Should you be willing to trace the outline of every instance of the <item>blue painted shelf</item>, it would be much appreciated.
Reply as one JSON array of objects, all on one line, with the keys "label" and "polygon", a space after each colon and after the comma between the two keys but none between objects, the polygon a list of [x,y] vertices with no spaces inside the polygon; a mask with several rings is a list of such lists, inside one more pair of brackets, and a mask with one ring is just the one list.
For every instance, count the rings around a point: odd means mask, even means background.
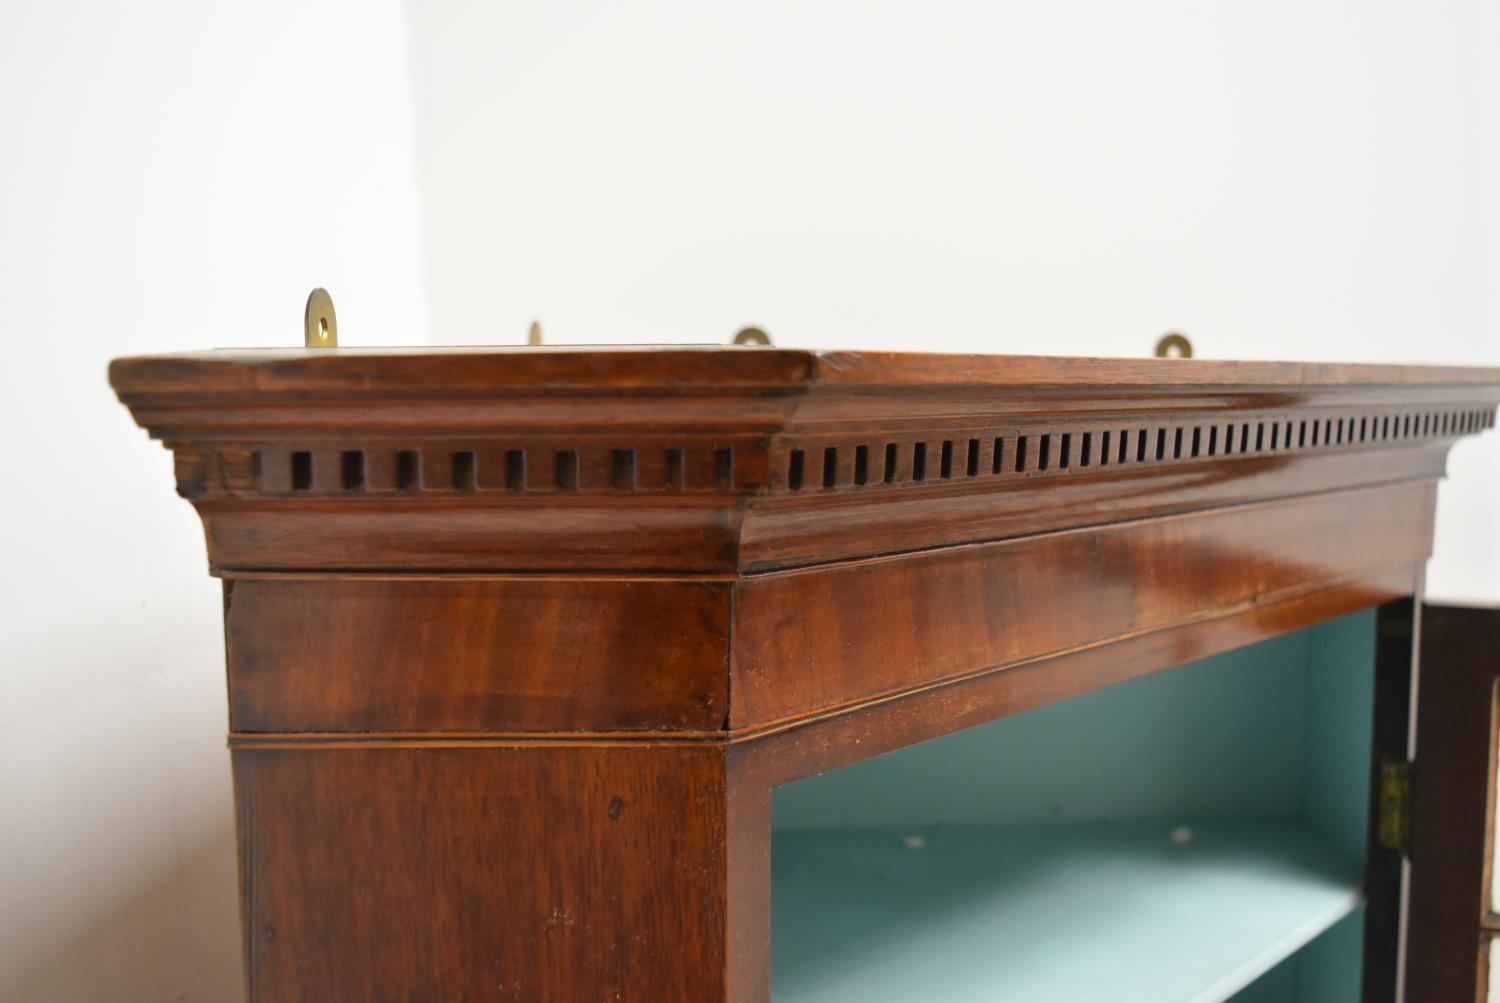
[{"label": "blue painted shelf", "polygon": [[928,1000],[950,1003],[1212,1003],[1227,1000],[1361,906],[1361,865],[1296,821],[1209,821],[1173,835],[1184,823],[1176,820],[1011,826],[958,826],[777,831],[773,849],[774,1003],[906,1003]]}]

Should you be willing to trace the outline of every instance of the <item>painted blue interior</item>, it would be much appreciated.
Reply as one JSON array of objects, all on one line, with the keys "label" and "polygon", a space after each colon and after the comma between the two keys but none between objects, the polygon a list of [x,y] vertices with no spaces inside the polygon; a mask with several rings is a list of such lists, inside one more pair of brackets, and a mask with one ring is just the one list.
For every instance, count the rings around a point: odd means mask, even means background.
[{"label": "painted blue interior", "polygon": [[[1092,999],[1089,980],[1108,976],[1112,999],[1342,1002],[1358,999],[1361,925],[1356,898],[1366,833],[1375,615],[1366,612],[939,739],[777,789],[773,803],[773,991],[776,1002],[1040,999],[1045,985],[1071,986],[1072,999]],[[1173,844],[1170,833],[1186,827],[1192,838]],[[1229,974],[1215,981],[1206,970],[1216,964]]]}]

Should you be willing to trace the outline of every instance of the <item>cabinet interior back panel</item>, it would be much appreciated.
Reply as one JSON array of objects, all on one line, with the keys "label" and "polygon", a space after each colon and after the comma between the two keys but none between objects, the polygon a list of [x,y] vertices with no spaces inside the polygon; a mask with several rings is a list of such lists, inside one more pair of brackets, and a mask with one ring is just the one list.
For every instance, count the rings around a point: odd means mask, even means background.
[{"label": "cabinet interior back panel", "polygon": [[[954,999],[1083,999],[1120,979],[1157,1001],[1297,1001],[1354,1003],[1360,987],[1361,871],[1367,830],[1375,617],[1368,611],[958,733],[779,788],[774,795],[773,896],[777,1000],[908,999],[923,986]],[[1068,980],[1055,976],[1067,958]]]},{"label": "cabinet interior back panel", "polygon": [[1373,655],[1373,613],[1368,611],[932,741],[777,789],[773,803],[776,829],[955,824],[1023,824],[1140,818],[1313,817],[1320,828],[1340,831],[1339,848],[1362,854]]}]

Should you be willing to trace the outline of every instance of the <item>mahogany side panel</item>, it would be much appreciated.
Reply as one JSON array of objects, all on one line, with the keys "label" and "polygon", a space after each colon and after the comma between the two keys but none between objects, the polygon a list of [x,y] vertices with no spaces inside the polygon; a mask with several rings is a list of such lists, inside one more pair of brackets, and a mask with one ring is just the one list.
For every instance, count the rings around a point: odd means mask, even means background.
[{"label": "mahogany side panel", "polygon": [[457,578],[406,576],[232,579],[225,618],[232,727],[239,732],[714,730],[722,728],[728,708],[727,647],[729,583],[658,579],[568,577]]},{"label": "mahogany side panel", "polygon": [[725,750],[729,787],[727,806],[728,857],[727,888],[729,907],[727,921],[727,996],[730,1003],[768,1003],[771,999],[772,791],[763,774],[733,745]]},{"label": "mahogany side panel", "polygon": [[726,830],[724,756],[717,748],[635,745],[607,747],[530,746],[448,749],[397,747],[301,751],[238,750],[235,759],[250,1003],[440,1003],[454,1001],[663,1000],[721,1003],[726,999],[726,855],[733,842]]},{"label": "mahogany side panel", "polygon": [[1268,601],[1278,595],[1420,564],[1430,553],[1435,484],[1419,483],[1236,508],[744,578],[736,584],[730,724],[736,728],[759,726],[921,687],[1054,652],[1165,628]]}]

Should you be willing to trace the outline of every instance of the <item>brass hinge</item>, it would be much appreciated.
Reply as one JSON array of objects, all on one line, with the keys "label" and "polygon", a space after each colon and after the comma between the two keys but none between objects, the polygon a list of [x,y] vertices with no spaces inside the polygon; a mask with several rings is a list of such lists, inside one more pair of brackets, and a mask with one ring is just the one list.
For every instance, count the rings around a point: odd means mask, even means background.
[{"label": "brass hinge", "polygon": [[1409,853],[1412,824],[1412,763],[1401,757],[1386,755],[1381,757],[1380,766],[1377,841],[1382,847],[1405,855]]}]

